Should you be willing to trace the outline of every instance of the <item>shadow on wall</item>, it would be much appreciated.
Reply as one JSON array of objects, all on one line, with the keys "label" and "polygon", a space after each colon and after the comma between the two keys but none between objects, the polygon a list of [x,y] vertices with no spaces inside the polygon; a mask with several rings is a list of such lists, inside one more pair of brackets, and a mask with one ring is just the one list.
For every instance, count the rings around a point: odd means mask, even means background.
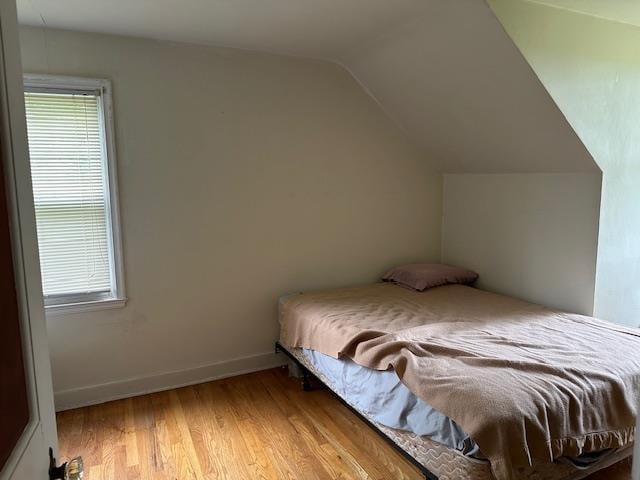
[{"label": "shadow on wall", "polygon": [[442,253],[444,262],[469,267],[480,273],[479,287],[565,310],[590,315],[593,311],[601,174],[566,174],[457,174],[445,176]]}]

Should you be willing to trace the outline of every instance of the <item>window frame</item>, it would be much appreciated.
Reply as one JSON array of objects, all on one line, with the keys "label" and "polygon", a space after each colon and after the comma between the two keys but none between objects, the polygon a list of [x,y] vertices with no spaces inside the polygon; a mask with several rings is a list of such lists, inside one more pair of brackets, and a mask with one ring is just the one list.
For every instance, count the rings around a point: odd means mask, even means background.
[{"label": "window frame", "polygon": [[104,137],[103,148],[106,170],[105,174],[107,222],[109,247],[109,264],[112,288],[110,292],[102,293],[72,294],[57,295],[44,299],[47,316],[122,307],[126,304],[123,257],[117,174],[117,167],[114,128],[112,96],[112,88],[110,80],[106,79],[28,73],[24,75],[24,91],[51,93],[100,93],[99,97],[100,121]]}]

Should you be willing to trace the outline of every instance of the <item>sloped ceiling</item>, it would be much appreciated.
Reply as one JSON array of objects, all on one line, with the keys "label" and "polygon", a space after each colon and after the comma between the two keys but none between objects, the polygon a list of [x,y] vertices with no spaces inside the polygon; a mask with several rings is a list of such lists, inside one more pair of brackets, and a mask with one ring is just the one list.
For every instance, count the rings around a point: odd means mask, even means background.
[{"label": "sloped ceiling", "polygon": [[243,0],[33,0],[17,0],[21,23],[58,28],[129,35],[291,54],[339,62],[349,70],[434,164],[435,168],[443,172],[511,173],[516,172],[570,172],[599,171],[595,163],[535,75],[483,0]]},{"label": "sloped ceiling", "polygon": [[462,172],[551,172],[596,171],[597,166],[525,60],[504,31],[493,13],[484,2],[473,0],[431,1],[429,13],[372,41],[369,45],[351,52],[344,59],[344,63],[382,105],[422,147],[444,172]]},{"label": "sloped ceiling", "polygon": [[424,0],[148,0],[17,0],[20,21],[28,25],[136,36],[208,45],[225,46],[320,58],[335,58],[344,48],[365,40],[379,31],[389,29],[427,11]]}]

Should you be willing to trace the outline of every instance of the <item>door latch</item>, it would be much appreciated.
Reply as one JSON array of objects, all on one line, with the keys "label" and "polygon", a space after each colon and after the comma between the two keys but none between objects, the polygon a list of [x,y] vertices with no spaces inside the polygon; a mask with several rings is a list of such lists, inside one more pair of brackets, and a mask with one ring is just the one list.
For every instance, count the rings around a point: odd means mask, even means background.
[{"label": "door latch", "polygon": [[60,466],[56,466],[56,460],[53,455],[53,450],[49,447],[49,480],[81,480],[83,477],[83,464],[82,457],[77,457],[68,462],[66,462]]}]

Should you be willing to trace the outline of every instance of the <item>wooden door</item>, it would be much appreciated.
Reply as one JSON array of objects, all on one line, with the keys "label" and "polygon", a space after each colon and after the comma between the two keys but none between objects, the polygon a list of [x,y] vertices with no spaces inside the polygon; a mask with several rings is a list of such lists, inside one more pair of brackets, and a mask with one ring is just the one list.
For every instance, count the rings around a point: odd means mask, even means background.
[{"label": "wooden door", "polygon": [[3,345],[0,349],[0,426],[0,471],[6,463],[29,421],[29,408],[25,370],[25,364],[23,357],[21,325],[19,317],[17,296],[13,266],[13,260],[5,184],[6,178],[0,161],[0,221],[0,340]]},{"label": "wooden door", "polygon": [[0,0],[0,276],[0,480],[48,480],[48,448],[57,449],[53,395],[41,282],[26,130],[22,74],[15,0]]}]

